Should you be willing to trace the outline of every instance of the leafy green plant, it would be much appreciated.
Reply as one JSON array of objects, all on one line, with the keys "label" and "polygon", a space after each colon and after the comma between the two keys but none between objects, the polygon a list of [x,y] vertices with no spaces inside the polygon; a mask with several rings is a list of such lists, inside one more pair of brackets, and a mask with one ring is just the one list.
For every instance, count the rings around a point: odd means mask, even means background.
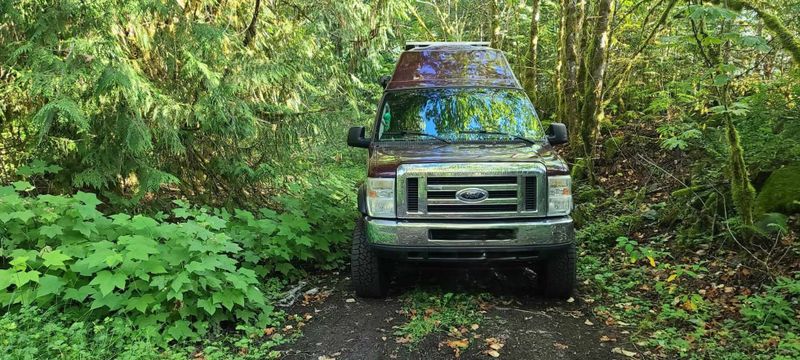
[{"label": "leafy green plant", "polygon": [[772,330],[777,329],[783,329],[790,331],[797,328],[800,324],[797,319],[798,313],[798,302],[800,302],[800,280],[782,277],[776,280],[775,285],[767,286],[765,293],[754,295],[741,297],[744,305],[740,311],[746,322],[755,328]]},{"label": "leafy green plant", "polygon": [[[79,192],[73,196],[24,196],[31,184],[20,182],[0,188],[0,302],[7,307],[30,306],[85,307],[98,316],[115,313],[128,315],[142,330],[162,332],[167,339],[194,339],[218,328],[226,321],[260,327],[275,323],[281,315],[270,303],[261,288],[262,278],[273,272],[288,274],[295,271],[293,263],[315,259],[326,265],[342,257],[335,249],[346,239],[341,232],[350,222],[342,218],[334,224],[321,225],[326,206],[309,215],[300,205],[284,200],[284,212],[262,209],[257,216],[248,211],[238,210],[231,214],[224,210],[192,207],[178,200],[171,215],[149,216],[120,214],[106,216],[96,209],[100,202],[94,194]],[[317,205],[328,206],[324,197],[318,197]],[[333,216],[347,217],[351,212],[341,211]]]},{"label": "leafy green plant", "polygon": [[467,294],[450,292],[442,294],[424,291],[415,291],[405,298],[404,312],[409,318],[407,322],[397,327],[395,335],[406,338],[408,342],[414,343],[435,332],[440,331],[447,332],[454,328],[464,328],[468,329],[474,324],[479,324],[483,318],[479,311],[479,304],[483,295],[477,296]]}]

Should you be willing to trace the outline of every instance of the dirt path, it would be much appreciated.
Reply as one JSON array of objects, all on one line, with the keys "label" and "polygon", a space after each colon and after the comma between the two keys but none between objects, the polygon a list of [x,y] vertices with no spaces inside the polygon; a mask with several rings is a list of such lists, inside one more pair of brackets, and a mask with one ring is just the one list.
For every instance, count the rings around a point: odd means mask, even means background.
[{"label": "dirt path", "polygon": [[[579,296],[572,302],[547,300],[533,294],[537,290],[526,285],[532,282],[521,272],[494,271],[486,270],[436,269],[414,270],[405,269],[400,271],[393,284],[392,291],[387,299],[377,300],[355,298],[346,275],[336,275],[324,278],[315,286],[332,291],[331,295],[322,302],[294,306],[289,313],[312,314],[313,318],[303,327],[303,336],[296,342],[283,349],[284,359],[455,359],[455,352],[445,342],[454,338],[446,336],[447,329],[430,334],[415,344],[399,343],[396,327],[408,321],[409,317],[402,312],[408,294],[415,291],[426,291],[436,294],[449,292],[475,294],[488,292],[491,296],[478,329],[468,331],[469,346],[460,352],[460,359],[491,359],[486,339],[494,338],[504,345],[498,352],[501,359],[631,359],[611,351],[615,347],[633,350],[624,340],[626,336],[616,332],[588,313]],[[600,341],[603,336],[621,341]]]}]

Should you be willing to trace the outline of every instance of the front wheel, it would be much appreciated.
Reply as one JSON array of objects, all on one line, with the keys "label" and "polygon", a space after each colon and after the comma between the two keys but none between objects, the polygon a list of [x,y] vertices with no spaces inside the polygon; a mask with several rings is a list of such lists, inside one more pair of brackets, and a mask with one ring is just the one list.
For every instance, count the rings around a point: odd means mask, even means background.
[{"label": "front wheel", "polygon": [[576,247],[573,242],[566,250],[554,254],[540,266],[539,285],[543,288],[544,296],[552,298],[568,298],[573,295],[577,283],[576,274]]},{"label": "front wheel", "polygon": [[364,219],[359,217],[355,227],[352,239],[351,266],[351,273],[352,282],[356,295],[360,297],[373,298],[380,298],[385,297],[388,291],[388,275],[387,266],[381,260],[370,246],[366,237]]}]

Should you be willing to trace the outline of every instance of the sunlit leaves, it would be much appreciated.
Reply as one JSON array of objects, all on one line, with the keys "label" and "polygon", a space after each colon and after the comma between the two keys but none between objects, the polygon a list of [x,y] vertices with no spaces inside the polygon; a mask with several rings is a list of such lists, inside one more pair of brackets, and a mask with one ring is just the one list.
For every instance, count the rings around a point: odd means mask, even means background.
[{"label": "sunlit leaves", "polygon": [[61,226],[57,225],[45,225],[39,228],[39,233],[42,235],[47,237],[51,239],[59,235],[63,235],[63,229]]},{"label": "sunlit leaves", "polygon": [[89,284],[97,286],[103,296],[107,295],[116,288],[124,289],[126,283],[127,277],[125,274],[117,272],[113,273],[105,270],[98,273],[95,277]]},{"label": "sunlit leaves", "polygon": [[64,262],[72,258],[71,257],[62,253],[60,250],[53,250],[55,251],[46,252],[41,255],[43,261],[43,265],[47,267],[51,267],[55,268],[62,267],[66,264]]},{"label": "sunlit leaves", "polygon": [[37,297],[40,297],[52,294],[60,294],[61,290],[65,284],[64,280],[57,276],[46,274],[39,279],[39,285],[37,289]]},{"label": "sunlit leaves", "polygon": [[[10,246],[16,250],[0,253],[8,258],[9,269],[0,269],[0,304],[6,306],[12,301],[34,303],[44,306],[82,307],[107,312],[121,312],[170,336],[193,336],[224,320],[260,322],[271,317],[272,310],[260,288],[265,276],[277,271],[284,276],[296,277],[299,269],[291,263],[315,258],[328,267],[342,260],[343,253],[332,247],[344,244],[355,204],[342,205],[342,201],[353,200],[336,195],[352,188],[352,180],[331,177],[326,190],[313,191],[302,201],[286,202],[284,212],[264,209],[255,213],[239,210],[232,212],[194,207],[187,203],[179,204],[180,221],[173,223],[160,216],[118,214],[106,216],[95,209],[102,204],[95,194],[79,193],[74,196],[27,196],[24,191],[6,187],[1,197],[17,200],[0,204],[0,218],[5,220],[0,235],[9,229],[17,231],[3,247]],[[190,333],[183,327],[167,328],[176,321],[185,321]],[[172,311],[179,305],[182,311]]]}]

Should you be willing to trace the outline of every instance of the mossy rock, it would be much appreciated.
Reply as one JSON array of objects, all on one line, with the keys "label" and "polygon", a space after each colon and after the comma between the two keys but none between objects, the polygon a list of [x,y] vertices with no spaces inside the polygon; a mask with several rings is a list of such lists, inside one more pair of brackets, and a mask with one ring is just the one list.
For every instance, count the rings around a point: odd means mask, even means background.
[{"label": "mossy rock", "polygon": [[764,213],[777,212],[787,214],[800,213],[800,165],[792,165],[777,170],[771,174],[758,194],[756,200],[756,208],[759,213]]},{"label": "mossy rock", "polygon": [[607,139],[603,142],[603,148],[604,152],[603,154],[604,160],[609,161],[613,160],[619,153],[621,147],[624,141],[624,136],[614,136]]}]

